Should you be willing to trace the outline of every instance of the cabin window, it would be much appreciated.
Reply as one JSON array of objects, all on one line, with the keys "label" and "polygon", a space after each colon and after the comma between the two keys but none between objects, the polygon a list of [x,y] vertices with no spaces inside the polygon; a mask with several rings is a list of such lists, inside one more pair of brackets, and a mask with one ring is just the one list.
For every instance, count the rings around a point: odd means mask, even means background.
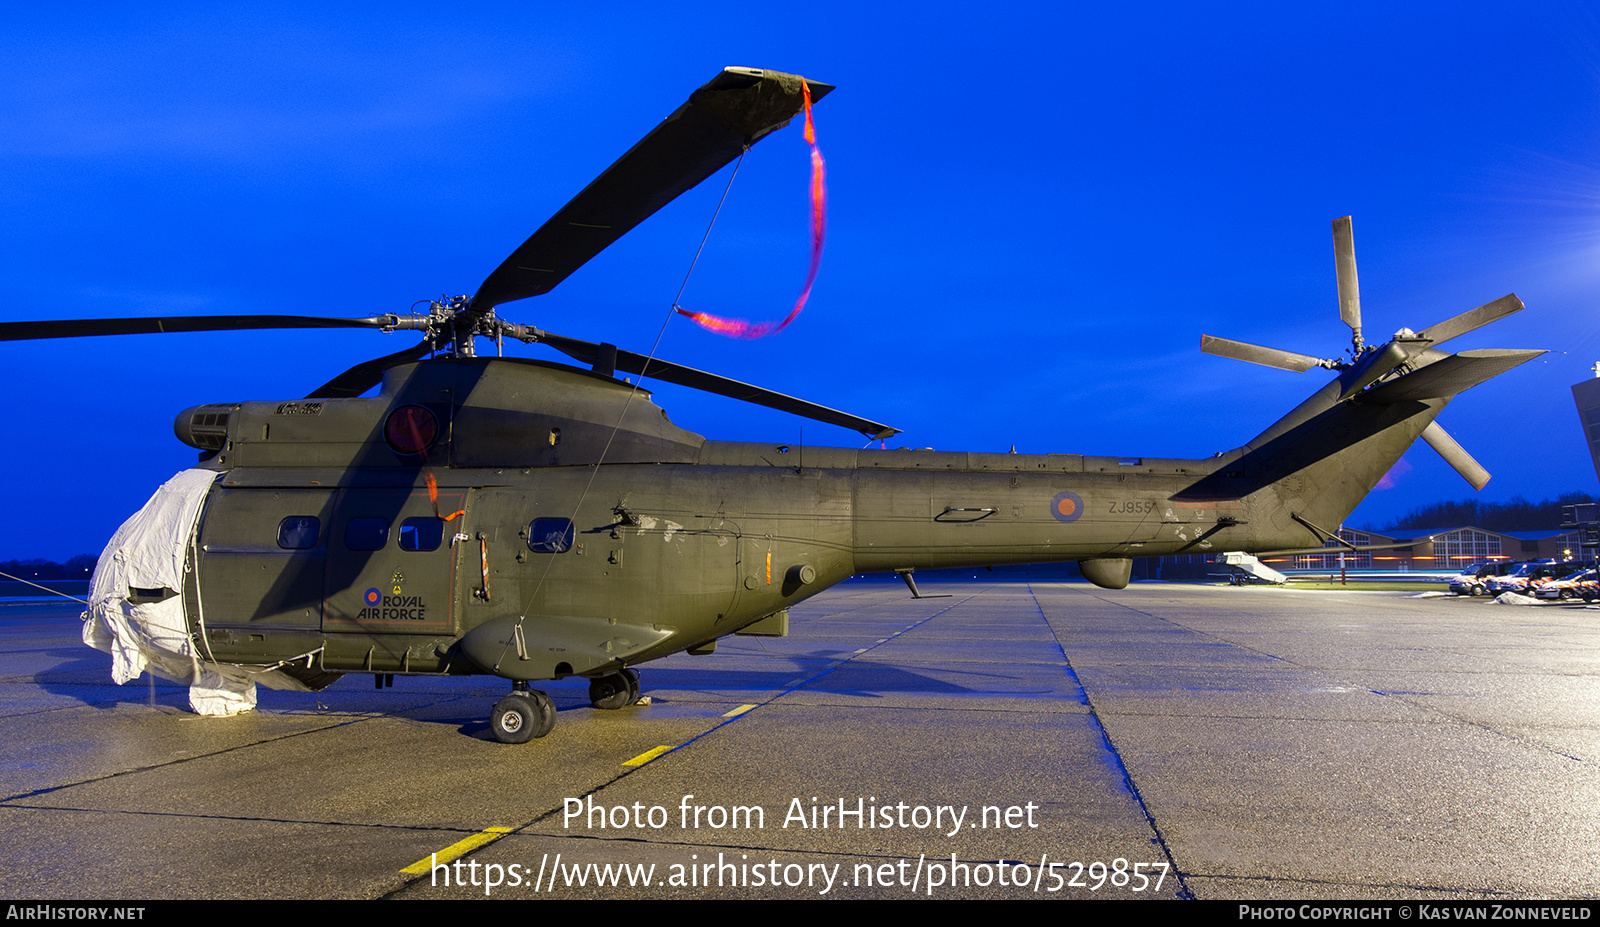
[{"label": "cabin window", "polygon": [[278,531],[278,546],[283,549],[294,550],[305,550],[316,546],[320,528],[320,520],[314,516],[289,516],[281,521]]},{"label": "cabin window", "polygon": [[345,534],[345,545],[348,550],[368,551],[381,549],[387,545],[388,519],[376,517],[359,517],[353,519],[348,523]]},{"label": "cabin window", "polygon": [[574,538],[574,529],[571,520],[563,518],[537,518],[531,522],[528,534],[528,548],[536,552],[559,553],[568,551],[572,546]]},{"label": "cabin window", "polygon": [[400,528],[399,545],[402,550],[411,551],[435,551],[441,546],[445,521],[435,517],[417,517],[404,520]]}]

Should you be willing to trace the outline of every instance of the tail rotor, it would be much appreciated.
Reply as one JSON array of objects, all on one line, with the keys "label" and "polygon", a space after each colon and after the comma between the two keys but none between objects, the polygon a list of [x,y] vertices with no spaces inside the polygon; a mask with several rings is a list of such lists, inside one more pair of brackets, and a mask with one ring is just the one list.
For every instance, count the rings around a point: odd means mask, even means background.
[{"label": "tail rotor", "polygon": [[[1205,353],[1298,372],[1318,367],[1340,371],[1340,402],[1356,400],[1382,386],[1393,384],[1430,365],[1446,359],[1487,352],[1471,352],[1456,356],[1434,349],[1443,342],[1475,330],[1525,308],[1521,300],[1512,293],[1416,332],[1404,327],[1384,344],[1374,346],[1364,343],[1351,217],[1345,216],[1332,222],[1340,318],[1353,332],[1348,358],[1320,358],[1203,334],[1201,348]],[[1441,427],[1431,422],[1421,436],[1475,489],[1481,489],[1491,476]],[[1391,398],[1404,390],[1384,390]],[[1532,357],[1541,352],[1514,352]]]}]

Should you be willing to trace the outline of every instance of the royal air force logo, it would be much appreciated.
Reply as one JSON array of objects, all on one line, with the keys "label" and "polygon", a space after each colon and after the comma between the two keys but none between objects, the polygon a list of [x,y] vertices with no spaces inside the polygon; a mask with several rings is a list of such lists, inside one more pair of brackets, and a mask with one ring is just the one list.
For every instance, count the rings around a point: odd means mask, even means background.
[{"label": "royal air force logo", "polygon": [[[384,595],[379,588],[369,588],[363,595],[364,606],[356,617],[356,620],[371,621],[426,621],[426,605],[421,595]],[[396,587],[397,594],[400,588]]]}]

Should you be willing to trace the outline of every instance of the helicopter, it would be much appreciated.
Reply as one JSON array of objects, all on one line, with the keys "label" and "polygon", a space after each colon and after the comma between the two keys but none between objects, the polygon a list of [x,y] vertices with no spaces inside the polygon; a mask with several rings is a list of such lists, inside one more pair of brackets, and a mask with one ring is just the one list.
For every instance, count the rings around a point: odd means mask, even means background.
[{"label": "helicopter", "polygon": [[[1348,357],[1322,358],[1203,335],[1203,352],[1301,372],[1323,367],[1337,376],[1247,444],[1205,459],[1171,459],[883,449],[895,427],[687,366],[501,319],[498,306],[548,292],[618,238],[828,95],[831,85],[767,69],[725,68],[517,247],[471,295],[430,301],[427,312],[350,318],[263,315],[0,322],[0,340],[280,328],[360,328],[421,333],[415,345],[354,366],[298,399],[207,403],[179,412],[173,431],[199,455],[112,536],[93,576],[83,639],[113,655],[113,679],[125,683],[147,671],[190,685],[190,706],[204,715],[252,709],[256,685],[317,691],[348,673],[371,674],[380,689],[399,675],[496,675],[512,685],[489,713],[494,738],[520,744],[552,731],[557,713],[538,681],[585,677],[595,709],[621,709],[641,698],[636,666],[676,653],[709,654],[729,634],[786,635],[788,608],[858,573],[896,572],[913,592],[915,569],[1076,561],[1085,579],[1108,590],[1127,586],[1134,557],[1213,552],[1326,552],[1344,518],[1420,436],[1478,488],[1489,476],[1434,420],[1454,396],[1545,352],[1534,350],[1441,351],[1437,345],[1524,308],[1511,294],[1418,332],[1403,328],[1381,346],[1363,341],[1350,218],[1333,222],[1341,318],[1353,331]],[[857,430],[880,449],[712,441],[674,424],[639,383],[647,376]],[[476,353],[478,339],[548,345],[577,364]]]}]

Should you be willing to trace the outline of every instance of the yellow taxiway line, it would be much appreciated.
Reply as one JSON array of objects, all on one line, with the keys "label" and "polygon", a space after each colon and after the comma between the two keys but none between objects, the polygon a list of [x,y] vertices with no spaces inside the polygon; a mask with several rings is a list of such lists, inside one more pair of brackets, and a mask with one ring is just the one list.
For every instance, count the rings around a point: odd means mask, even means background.
[{"label": "yellow taxiway line", "polygon": [[510,827],[491,827],[477,834],[468,837],[406,867],[400,871],[405,874],[416,875],[427,873],[435,865],[445,865],[513,831]]}]

